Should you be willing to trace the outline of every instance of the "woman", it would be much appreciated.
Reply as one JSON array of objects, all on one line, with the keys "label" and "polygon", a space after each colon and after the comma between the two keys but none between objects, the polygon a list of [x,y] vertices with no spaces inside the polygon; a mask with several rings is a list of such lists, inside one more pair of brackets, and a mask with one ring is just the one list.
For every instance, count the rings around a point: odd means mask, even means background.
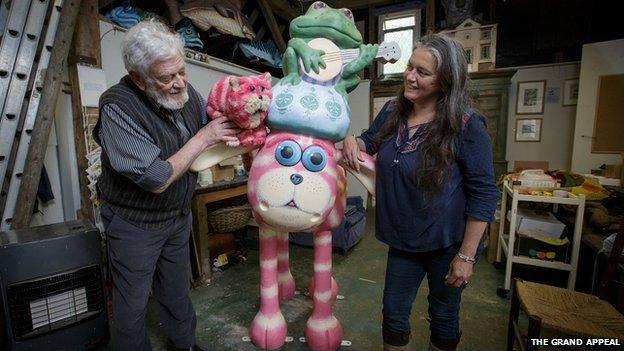
[{"label": "woman", "polygon": [[482,236],[488,222],[492,221],[499,193],[494,183],[491,141],[486,131],[485,118],[468,107],[467,78],[467,63],[464,50],[458,42],[444,35],[434,34],[423,37],[413,51],[404,74],[404,85],[395,99],[384,106],[370,128],[358,137],[348,137],[343,141],[346,164],[359,172],[358,154],[360,150],[372,155],[377,153],[376,186],[376,237],[389,246],[383,302],[383,330],[384,350],[407,350],[410,333],[409,315],[418,289],[426,274],[429,286],[430,350],[455,350],[460,339],[459,312],[461,293],[473,273],[473,265],[480,250]]}]

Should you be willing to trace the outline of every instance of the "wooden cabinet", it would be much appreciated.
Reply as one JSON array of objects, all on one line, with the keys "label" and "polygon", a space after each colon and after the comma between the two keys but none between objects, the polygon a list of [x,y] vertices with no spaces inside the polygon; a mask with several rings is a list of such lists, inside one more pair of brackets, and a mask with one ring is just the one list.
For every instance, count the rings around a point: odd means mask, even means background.
[{"label": "wooden cabinet", "polygon": [[487,120],[487,128],[492,140],[493,148],[493,156],[495,176],[497,180],[501,174],[507,172],[506,149],[507,121],[508,117],[509,89],[512,76],[515,74],[516,70],[497,70],[497,71],[482,73],[471,73],[469,89],[472,98],[471,105],[483,114]]}]

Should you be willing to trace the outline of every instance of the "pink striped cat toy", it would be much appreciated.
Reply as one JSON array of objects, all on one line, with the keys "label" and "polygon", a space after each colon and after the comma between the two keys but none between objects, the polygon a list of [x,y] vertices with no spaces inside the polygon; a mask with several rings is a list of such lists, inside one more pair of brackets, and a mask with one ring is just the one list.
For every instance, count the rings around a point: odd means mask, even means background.
[{"label": "pink striped cat toy", "polygon": [[234,76],[225,76],[219,79],[212,89],[208,97],[206,109],[209,117],[214,119],[222,116],[226,116],[243,130],[237,136],[239,140],[227,143],[228,146],[258,146],[263,144],[266,136],[266,128],[264,122],[267,115],[269,104],[272,98],[271,85],[271,76],[268,72],[255,76],[238,77]]}]

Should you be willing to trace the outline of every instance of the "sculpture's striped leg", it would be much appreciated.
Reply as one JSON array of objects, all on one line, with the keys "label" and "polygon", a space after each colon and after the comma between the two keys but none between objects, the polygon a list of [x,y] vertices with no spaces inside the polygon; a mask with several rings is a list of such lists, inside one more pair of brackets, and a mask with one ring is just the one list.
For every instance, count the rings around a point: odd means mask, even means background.
[{"label": "sculpture's striped leg", "polygon": [[272,350],[280,347],[284,344],[287,331],[286,322],[280,310],[279,302],[278,279],[278,241],[281,234],[261,226],[259,239],[260,243],[260,296],[261,300],[260,305],[260,309],[252,322],[250,328],[250,334],[252,342],[259,348]]},{"label": "sculpture's striped leg", "polygon": [[296,287],[295,282],[290,270],[289,263],[289,232],[281,233],[278,239],[278,273],[279,295],[280,299],[288,300],[294,297]]},{"label": "sculpture's striped leg", "polygon": [[314,351],[324,351],[335,350],[339,348],[342,340],[342,327],[332,312],[333,301],[331,268],[332,266],[332,235],[331,231],[319,231],[314,234],[314,291],[311,291],[314,303],[312,314],[307,322],[305,332],[307,345]]}]

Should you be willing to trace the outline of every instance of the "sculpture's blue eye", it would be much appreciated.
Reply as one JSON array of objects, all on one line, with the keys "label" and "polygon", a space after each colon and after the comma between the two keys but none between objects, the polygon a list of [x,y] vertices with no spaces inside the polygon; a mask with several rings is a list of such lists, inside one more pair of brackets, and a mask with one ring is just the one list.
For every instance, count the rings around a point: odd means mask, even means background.
[{"label": "sculpture's blue eye", "polygon": [[275,154],[276,159],[281,165],[286,166],[292,166],[298,163],[301,157],[301,149],[298,143],[294,141],[290,140],[285,140],[280,142],[276,149]]},{"label": "sculpture's blue eye", "polygon": [[327,155],[325,151],[321,147],[313,145],[305,149],[302,156],[302,163],[306,169],[313,172],[317,172],[322,170],[326,166],[327,160]]}]

